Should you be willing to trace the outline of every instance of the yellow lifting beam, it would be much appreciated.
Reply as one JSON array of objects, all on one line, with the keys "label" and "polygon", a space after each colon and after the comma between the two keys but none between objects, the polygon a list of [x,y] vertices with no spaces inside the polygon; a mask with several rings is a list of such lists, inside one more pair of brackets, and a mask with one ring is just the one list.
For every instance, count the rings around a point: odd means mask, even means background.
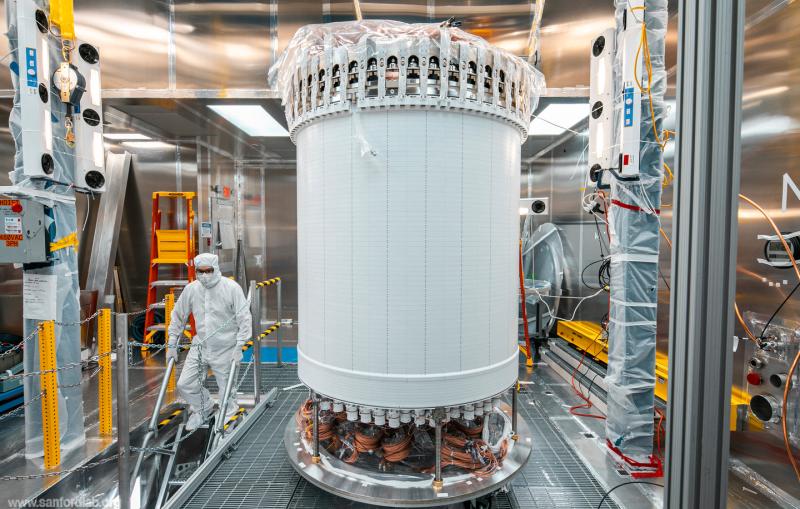
[{"label": "yellow lifting beam", "polygon": [[40,382],[43,395],[41,401],[42,424],[44,456],[44,465],[46,469],[51,469],[56,467],[61,463],[58,403],[58,376],[55,370],[57,366],[56,360],[55,327],[53,320],[40,323],[39,328],[39,340]]},{"label": "yellow lifting beam", "polygon": [[[608,344],[602,334],[601,326],[597,323],[585,321],[558,321],[556,331],[557,335],[581,351],[585,352],[590,357],[605,365],[608,365]],[[655,396],[663,402],[667,402],[668,392],[668,356],[657,351],[656,356],[655,375],[656,379],[655,390]],[[730,404],[730,430],[735,431],[738,418],[738,406],[749,404],[749,398],[747,393],[739,387],[733,386]],[[763,425],[752,417],[749,422],[751,426],[760,429]]]},{"label": "yellow lifting beam", "polygon": [[99,366],[100,366],[98,395],[99,427],[99,434],[105,436],[111,436],[113,424],[112,403],[112,367],[110,354],[111,350],[111,310],[108,308],[104,308],[99,311],[97,326]]}]

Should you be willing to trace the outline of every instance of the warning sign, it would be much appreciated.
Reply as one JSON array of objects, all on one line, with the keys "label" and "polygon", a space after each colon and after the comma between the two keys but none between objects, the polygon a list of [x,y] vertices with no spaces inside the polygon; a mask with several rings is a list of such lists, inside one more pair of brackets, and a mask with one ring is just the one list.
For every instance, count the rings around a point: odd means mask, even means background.
[{"label": "warning sign", "polygon": [[9,217],[5,217],[5,227],[4,234],[22,234],[22,217],[18,216],[13,216]]}]

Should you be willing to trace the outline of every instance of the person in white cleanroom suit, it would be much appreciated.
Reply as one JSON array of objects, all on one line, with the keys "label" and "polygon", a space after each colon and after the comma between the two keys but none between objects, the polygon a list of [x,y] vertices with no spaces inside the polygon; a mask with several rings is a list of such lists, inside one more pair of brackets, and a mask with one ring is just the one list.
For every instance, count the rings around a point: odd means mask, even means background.
[{"label": "person in white cleanroom suit", "polygon": [[[203,385],[204,375],[210,367],[214,374],[222,395],[233,360],[240,362],[242,358],[242,347],[251,337],[251,316],[248,303],[240,286],[235,282],[221,275],[216,255],[205,253],[194,257],[196,280],[186,286],[175,305],[171,318],[168,332],[169,344],[167,351],[167,359],[173,358],[178,361],[178,341],[183,334],[189,315],[193,315],[197,332],[177,383],[178,391],[188,404],[192,413],[186,425],[187,430],[197,429],[211,414],[214,404],[207,389]],[[224,413],[227,421],[239,408],[233,397]]]}]

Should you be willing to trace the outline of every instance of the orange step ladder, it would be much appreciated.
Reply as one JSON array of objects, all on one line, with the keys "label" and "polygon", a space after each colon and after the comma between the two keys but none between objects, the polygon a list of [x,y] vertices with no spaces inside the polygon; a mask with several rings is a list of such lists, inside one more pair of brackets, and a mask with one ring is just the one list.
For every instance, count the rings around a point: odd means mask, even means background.
[{"label": "orange step ladder", "polygon": [[[197,251],[193,229],[194,215],[192,203],[197,193],[191,192],[162,192],[153,192],[150,260],[144,336],[144,343],[152,344],[154,337],[158,332],[164,332],[166,338],[166,327],[164,323],[156,323],[156,309],[165,309],[163,298],[164,293],[171,293],[176,288],[183,288],[195,279],[194,258]],[[175,204],[172,210],[176,212],[179,210],[179,200],[185,200],[185,229],[162,229],[162,210],[160,206],[161,198],[168,199]],[[185,266],[186,270],[180,279],[159,279],[161,266]],[[141,349],[146,351],[147,347]]]}]

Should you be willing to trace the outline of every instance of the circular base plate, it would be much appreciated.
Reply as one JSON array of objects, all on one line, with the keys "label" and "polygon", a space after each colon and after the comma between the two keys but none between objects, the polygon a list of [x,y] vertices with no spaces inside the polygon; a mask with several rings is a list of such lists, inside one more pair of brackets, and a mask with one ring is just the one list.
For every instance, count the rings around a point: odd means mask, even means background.
[{"label": "circular base plate", "polygon": [[[518,440],[512,443],[501,467],[492,476],[482,477],[468,473],[443,473],[443,487],[436,489],[433,484],[433,474],[393,474],[369,470],[345,463],[321,448],[319,462],[312,461],[312,445],[303,439],[294,419],[290,420],[285,430],[284,441],[290,462],[300,475],[313,484],[328,492],[355,501],[390,507],[427,507],[453,503],[476,498],[493,491],[506,484],[527,463],[532,447],[532,437],[526,422],[518,416]],[[504,403],[500,408],[509,415],[511,409]]]}]

